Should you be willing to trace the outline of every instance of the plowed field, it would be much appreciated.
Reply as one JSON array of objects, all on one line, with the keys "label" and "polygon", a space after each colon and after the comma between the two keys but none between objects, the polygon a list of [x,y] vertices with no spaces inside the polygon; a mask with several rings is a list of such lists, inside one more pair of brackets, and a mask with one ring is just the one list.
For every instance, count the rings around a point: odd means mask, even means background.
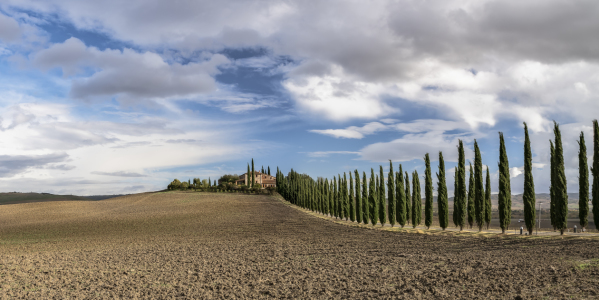
[{"label": "plowed field", "polygon": [[590,239],[566,238],[463,237],[381,231],[342,225],[315,217],[293,208],[270,196],[194,193],[155,193],[128,196],[93,202],[47,202],[0,206],[0,298],[58,299],[191,299],[232,298],[341,298],[352,299],[375,298],[436,299],[554,299],[571,298],[586,299],[599,297],[599,241]]}]

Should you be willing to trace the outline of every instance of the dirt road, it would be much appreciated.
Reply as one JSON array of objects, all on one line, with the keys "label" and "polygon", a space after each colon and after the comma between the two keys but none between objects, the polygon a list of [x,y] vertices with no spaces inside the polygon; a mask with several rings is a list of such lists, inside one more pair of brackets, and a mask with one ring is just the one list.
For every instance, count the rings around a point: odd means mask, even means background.
[{"label": "dirt road", "polygon": [[598,240],[541,238],[525,239],[494,237],[461,237],[392,232],[351,227],[318,218],[292,208],[269,196],[217,194],[159,193],[135,195],[93,202],[30,203],[0,207],[0,298],[121,299],[302,298],[350,298],[461,299],[571,298],[586,299],[599,297],[599,244]]}]

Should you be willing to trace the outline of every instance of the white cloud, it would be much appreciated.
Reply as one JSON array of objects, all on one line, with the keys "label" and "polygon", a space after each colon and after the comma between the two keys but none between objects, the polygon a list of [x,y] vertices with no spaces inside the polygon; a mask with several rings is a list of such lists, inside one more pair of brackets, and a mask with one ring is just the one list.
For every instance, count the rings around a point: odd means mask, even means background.
[{"label": "white cloud", "polygon": [[4,42],[12,42],[18,40],[21,36],[21,30],[17,21],[12,18],[0,13],[0,40]]},{"label": "white cloud", "polygon": [[339,138],[362,139],[365,135],[369,135],[374,133],[378,131],[385,130],[389,128],[387,125],[382,124],[378,122],[372,122],[366,124],[362,127],[351,126],[345,129],[337,129],[315,130],[310,130],[310,132],[333,136],[334,137]]},{"label": "white cloud", "polygon": [[306,154],[310,157],[327,157],[331,155],[332,154],[360,154],[360,152],[350,151],[318,151],[314,152],[309,152]]}]

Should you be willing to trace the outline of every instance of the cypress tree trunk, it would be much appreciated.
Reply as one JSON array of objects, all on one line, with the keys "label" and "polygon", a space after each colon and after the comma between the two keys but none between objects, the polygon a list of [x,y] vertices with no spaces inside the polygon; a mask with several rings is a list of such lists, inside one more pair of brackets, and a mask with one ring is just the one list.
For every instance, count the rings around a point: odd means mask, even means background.
[{"label": "cypress tree trunk", "polygon": [[562,236],[567,228],[568,202],[567,187],[567,183],[565,174],[563,152],[560,129],[558,124],[554,120],[555,146],[556,174],[556,191],[555,189],[556,199],[555,205],[556,211],[556,226],[559,231]]},{"label": "cypress tree trunk", "polygon": [[475,196],[474,200],[475,208],[475,219],[480,232],[482,229],[483,224],[484,202],[483,182],[482,167],[482,161],[480,151],[477,143],[475,139],[474,143],[475,153],[475,189]]},{"label": "cypress tree trunk", "polygon": [[592,175],[593,175],[592,192],[593,216],[596,229],[599,229],[599,124],[597,120],[593,120],[593,159],[591,171]]},{"label": "cypress tree trunk", "polygon": [[[396,218],[396,203],[395,190],[396,192],[394,173],[393,169],[392,162],[393,161],[389,160],[390,164],[390,168],[388,176],[388,210],[389,222],[393,228],[394,224],[395,226]],[[399,187],[396,189],[399,190]]]},{"label": "cypress tree trunk", "polygon": [[413,228],[421,224],[421,209],[422,205],[421,200],[419,179],[417,171],[415,170],[412,175],[412,183],[413,185],[412,190],[413,194],[412,195],[412,222]]},{"label": "cypress tree trunk", "polygon": [[396,209],[397,219],[399,224],[402,228],[405,226],[407,217],[406,212],[406,203],[405,192],[403,184],[403,169],[401,163],[399,166],[399,171],[397,174],[397,194],[396,192],[397,200],[397,205]]},{"label": "cypress tree trunk", "polygon": [[469,228],[472,229],[474,223],[475,215],[475,207],[474,203],[475,197],[474,187],[475,187],[474,173],[473,168],[471,162],[469,165],[469,176],[468,197],[468,205],[467,212]]},{"label": "cypress tree trunk", "polygon": [[425,226],[429,229],[432,224],[433,216],[433,191],[431,171],[429,154],[427,152],[425,155],[425,214]]},{"label": "cypress tree trunk", "polygon": [[379,201],[379,220],[381,223],[381,227],[382,225],[383,227],[386,222],[386,216],[387,208],[386,204],[385,187],[385,181],[382,164],[381,166],[380,164],[380,174],[378,187],[379,195],[378,193]]},{"label": "cypress tree trunk", "polygon": [[486,177],[485,196],[485,211],[484,222],[485,220],[487,231],[489,227],[491,220],[492,213],[491,194],[491,183],[489,169],[487,165]]},{"label": "cypress tree trunk", "polygon": [[362,214],[363,224],[368,224],[370,219],[369,216],[370,208],[369,207],[370,200],[368,196],[369,189],[368,189],[366,173],[363,170],[362,185]]},{"label": "cypress tree trunk", "polygon": [[445,168],[443,156],[441,150],[439,153],[439,171],[436,175],[438,180],[438,215],[440,227],[444,230],[448,227],[448,199],[446,183],[445,172]]},{"label": "cypress tree trunk", "polygon": [[555,211],[555,204],[556,198],[555,191],[556,181],[555,177],[556,175],[555,164],[556,166],[555,159],[555,148],[553,143],[550,139],[550,196],[550,219],[551,225],[555,231],[556,230]]},{"label": "cypress tree trunk", "polygon": [[466,215],[468,210],[467,206],[468,204],[466,191],[465,170],[465,159],[464,148],[462,140],[459,140],[458,149],[458,165],[456,175],[456,191],[454,201],[457,203],[456,208],[457,209],[456,216],[457,225],[462,232],[466,222]]},{"label": "cypress tree trunk", "polygon": [[508,228],[511,222],[511,190],[510,183],[509,164],[503,136],[503,132],[499,132],[500,142],[500,154],[498,168],[499,166],[499,183],[498,206],[499,220],[503,235]]},{"label": "cypress tree trunk", "polygon": [[360,184],[361,184],[358,170],[357,169],[353,172],[355,172],[355,191],[356,197],[356,219],[357,223],[362,223],[362,214],[363,216],[362,209],[362,199],[361,195]]},{"label": "cypress tree trunk", "polygon": [[579,152],[578,156],[579,160],[579,219],[582,230],[586,228],[588,224],[588,214],[589,208],[588,204],[589,198],[589,184],[588,175],[587,154],[585,141],[583,132],[581,131],[579,143]]},{"label": "cypress tree trunk", "polygon": [[409,175],[407,171],[405,173],[405,184],[404,184],[406,203],[406,223],[409,224],[410,222],[412,211],[412,202],[410,190],[410,186]]},{"label": "cypress tree trunk", "polygon": [[369,219],[372,225],[376,225],[378,218],[378,214],[376,198],[376,189],[375,178],[374,173],[372,167],[371,169],[371,175],[369,185],[369,193],[368,197],[369,207]]},{"label": "cypress tree trunk", "polygon": [[532,173],[532,156],[530,142],[527,125],[528,124],[524,123],[525,138],[524,149],[524,190],[523,197],[524,209],[524,213],[525,221],[529,235],[532,235],[533,233],[536,217],[536,213],[535,209],[536,203],[536,199],[533,176]]},{"label": "cypress tree trunk", "polygon": [[351,170],[349,173],[349,217],[352,222],[354,222],[356,219],[355,209],[354,202],[354,191],[353,180]]}]

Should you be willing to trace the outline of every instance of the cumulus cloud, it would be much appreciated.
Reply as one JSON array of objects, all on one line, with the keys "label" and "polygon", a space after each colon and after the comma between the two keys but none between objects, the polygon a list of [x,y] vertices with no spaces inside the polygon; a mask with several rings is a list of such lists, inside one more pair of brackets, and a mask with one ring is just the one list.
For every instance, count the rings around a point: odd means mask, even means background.
[{"label": "cumulus cloud", "polygon": [[53,154],[35,155],[0,155],[0,177],[12,177],[27,171],[33,168],[55,167],[54,163],[58,163],[66,161],[70,156],[65,153],[51,153]]},{"label": "cumulus cloud", "polygon": [[[220,54],[208,55],[204,61],[185,64],[175,63],[169,64],[158,54],[151,52],[140,53],[126,47],[123,51],[107,49],[103,51],[93,47],[86,47],[84,43],[76,38],[70,38],[63,43],[54,45],[35,54],[31,60],[33,65],[46,70],[53,68],[61,68],[64,76],[81,75],[74,78],[70,93],[71,97],[79,99],[84,99],[102,96],[120,96],[127,99],[136,98],[163,98],[192,96],[217,90],[213,75],[219,73],[218,67],[229,62],[227,58]],[[89,70],[84,67],[95,69],[91,76],[85,76],[84,72]]]},{"label": "cumulus cloud", "polygon": [[361,127],[351,126],[345,129],[337,129],[315,130],[309,130],[312,132],[332,136],[337,138],[341,138],[362,139],[366,135],[372,134],[378,131],[385,130],[389,128],[389,126],[382,124],[378,122],[372,122],[368,123]]},{"label": "cumulus cloud", "polygon": [[21,35],[21,30],[17,21],[12,18],[0,13],[0,40],[6,42],[11,42],[15,41],[19,39]]}]

